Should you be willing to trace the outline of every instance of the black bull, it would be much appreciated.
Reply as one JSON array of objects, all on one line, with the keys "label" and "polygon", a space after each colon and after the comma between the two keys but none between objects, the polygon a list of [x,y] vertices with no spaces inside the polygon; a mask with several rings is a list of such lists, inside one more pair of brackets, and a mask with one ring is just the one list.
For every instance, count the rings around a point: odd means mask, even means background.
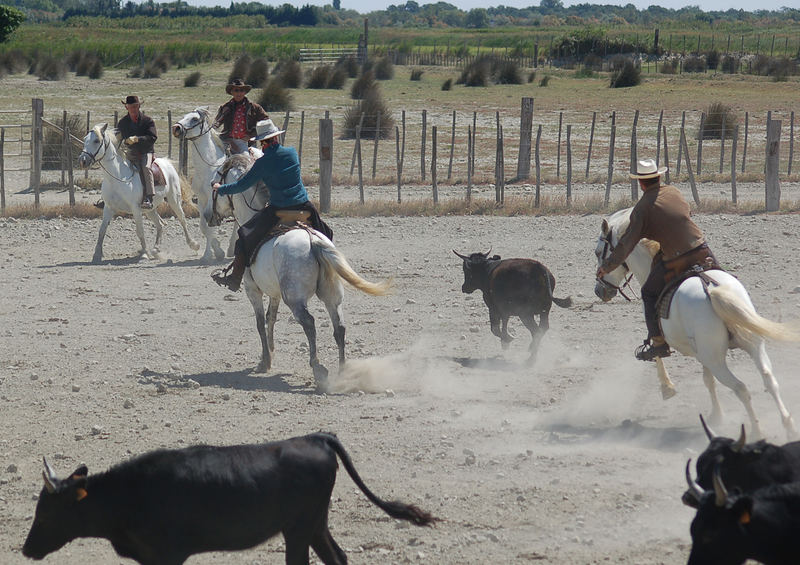
[{"label": "black bull", "polygon": [[[532,339],[529,349],[531,362],[535,359],[539,342],[549,328],[549,313],[553,303],[562,308],[569,308],[572,304],[571,298],[560,299],[553,296],[555,281],[553,274],[541,263],[533,259],[515,258],[502,260],[499,255],[489,256],[490,251],[486,253],[473,253],[468,256],[452,251],[463,260],[464,281],[461,292],[470,293],[481,289],[484,301],[488,308],[492,333],[500,338],[503,349],[507,348],[513,337],[507,330],[508,319],[516,315],[530,332]],[[539,316],[538,325],[534,316]]]},{"label": "black bull", "polygon": [[346,555],[333,539],[328,528],[328,509],[338,467],[337,455],[353,480],[369,500],[391,516],[418,525],[431,525],[436,519],[414,506],[398,502],[385,502],[373,494],[361,480],[343,446],[334,435],[319,433],[272,443],[221,447],[195,446],[183,449],[153,451],[113,467],[106,472],[89,476],[86,466],[81,466],[68,478],[59,481],[45,460],[45,486],[41,492],[32,527],[21,552],[27,557],[41,559],[77,537],[107,538],[118,554],[148,565],[180,565],[191,555],[202,552],[243,550],[252,547],[279,533],[283,534],[286,547],[286,563],[290,565],[308,565],[310,546],[326,565],[341,565],[347,562]]}]

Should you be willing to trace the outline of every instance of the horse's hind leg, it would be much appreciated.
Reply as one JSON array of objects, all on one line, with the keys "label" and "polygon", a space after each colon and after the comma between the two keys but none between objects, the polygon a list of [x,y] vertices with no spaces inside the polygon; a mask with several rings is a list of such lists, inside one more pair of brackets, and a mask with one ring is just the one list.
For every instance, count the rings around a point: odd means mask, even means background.
[{"label": "horse's hind leg", "polygon": [[712,410],[708,420],[710,424],[715,425],[720,424],[723,419],[723,414],[716,391],[715,379],[711,371],[707,367],[703,366],[703,380],[711,398]]},{"label": "horse's hind leg", "polygon": [[287,300],[287,304],[290,308],[295,318],[302,326],[307,338],[309,347],[309,362],[318,385],[319,386],[325,382],[328,376],[328,370],[319,362],[318,357],[316,334],[315,322],[314,318],[309,311],[305,301],[290,303]]},{"label": "horse's hind leg", "polygon": [[757,368],[761,374],[765,386],[768,392],[772,395],[777,406],[789,441],[798,440],[798,433],[792,417],[790,413],[784,404],[780,395],[779,386],[773,372],[771,363],[766,351],[764,340],[759,340],[758,345],[751,345],[745,348],[752,358]]},{"label": "horse's hind leg", "polygon": [[274,326],[277,318],[278,308],[281,300],[279,296],[277,297],[270,297],[269,301],[269,305],[266,317],[267,335],[267,341],[270,354],[274,354]]},{"label": "horse's hind leg", "polygon": [[113,218],[113,212],[107,204],[103,211],[103,218],[98,233],[98,238],[93,257],[92,262],[96,264],[101,262],[103,255],[103,244],[106,234],[108,226]]},{"label": "horse's hind leg", "polygon": [[317,295],[325,305],[331,320],[335,340],[337,345],[339,356],[339,367],[343,366],[345,362],[345,341],[346,329],[343,322],[342,300],[343,298],[343,286],[338,280],[336,281],[328,281],[327,284],[321,284],[318,286]]},{"label": "horse's hind leg", "polygon": [[257,372],[267,372],[271,367],[271,353],[265,325],[265,313],[263,299],[263,295],[260,289],[254,285],[246,284],[245,291],[253,308],[255,316],[257,329],[261,341],[262,349],[262,355],[259,363],[255,370]]},{"label": "horse's hind leg", "polygon": [[171,209],[180,223],[184,233],[186,243],[191,249],[195,251],[199,250],[200,245],[191,237],[189,233],[185,215],[180,201],[180,197],[174,189],[167,189],[167,200]]},{"label": "horse's hind leg", "polygon": [[753,439],[759,439],[764,437],[758,420],[752,406],[751,396],[745,384],[734,375],[727,366],[723,357],[722,362],[708,367],[712,374],[723,384],[733,390],[744,406],[751,421]]}]

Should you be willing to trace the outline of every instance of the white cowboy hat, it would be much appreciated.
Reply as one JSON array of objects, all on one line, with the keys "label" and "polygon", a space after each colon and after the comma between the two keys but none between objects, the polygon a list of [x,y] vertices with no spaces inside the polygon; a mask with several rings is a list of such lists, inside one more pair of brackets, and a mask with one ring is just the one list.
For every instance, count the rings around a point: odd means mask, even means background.
[{"label": "white cowboy hat", "polygon": [[268,139],[276,136],[285,132],[285,130],[279,130],[275,125],[271,119],[268,119],[257,122],[256,127],[256,136],[252,137],[249,141],[258,141]]},{"label": "white cowboy hat", "polygon": [[649,179],[658,177],[664,174],[669,169],[666,167],[658,167],[655,161],[651,159],[646,159],[637,161],[637,173],[630,173],[630,179]]}]

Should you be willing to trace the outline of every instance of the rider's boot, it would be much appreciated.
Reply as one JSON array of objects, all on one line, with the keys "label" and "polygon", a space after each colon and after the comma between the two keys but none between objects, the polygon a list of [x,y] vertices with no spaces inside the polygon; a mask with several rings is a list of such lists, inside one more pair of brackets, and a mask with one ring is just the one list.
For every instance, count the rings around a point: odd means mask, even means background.
[{"label": "rider's boot", "polygon": [[635,352],[635,355],[638,360],[651,361],[658,357],[667,357],[671,355],[671,351],[663,336],[654,336],[645,340],[642,345],[637,348]]},{"label": "rider's boot", "polygon": [[218,284],[227,288],[234,293],[240,289],[242,279],[246,266],[246,261],[244,255],[237,249],[234,260],[229,266],[224,269],[215,271],[211,275],[212,279]]},{"label": "rider's boot", "polygon": [[141,204],[141,208],[144,209],[151,209],[154,207],[153,200],[153,196],[151,195],[146,195],[143,200]]}]

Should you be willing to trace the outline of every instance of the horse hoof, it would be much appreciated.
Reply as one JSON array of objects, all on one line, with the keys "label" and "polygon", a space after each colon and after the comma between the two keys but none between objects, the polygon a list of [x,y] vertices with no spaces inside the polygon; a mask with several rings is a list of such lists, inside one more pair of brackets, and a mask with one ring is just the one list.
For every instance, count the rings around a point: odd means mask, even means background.
[{"label": "horse hoof", "polygon": [[317,364],[312,367],[315,380],[318,384],[322,383],[326,381],[329,373],[327,369],[322,364]]},{"label": "horse hoof", "polygon": [[255,372],[260,373],[266,373],[270,370],[271,366],[271,363],[263,361],[258,364],[259,365],[255,368]]}]

